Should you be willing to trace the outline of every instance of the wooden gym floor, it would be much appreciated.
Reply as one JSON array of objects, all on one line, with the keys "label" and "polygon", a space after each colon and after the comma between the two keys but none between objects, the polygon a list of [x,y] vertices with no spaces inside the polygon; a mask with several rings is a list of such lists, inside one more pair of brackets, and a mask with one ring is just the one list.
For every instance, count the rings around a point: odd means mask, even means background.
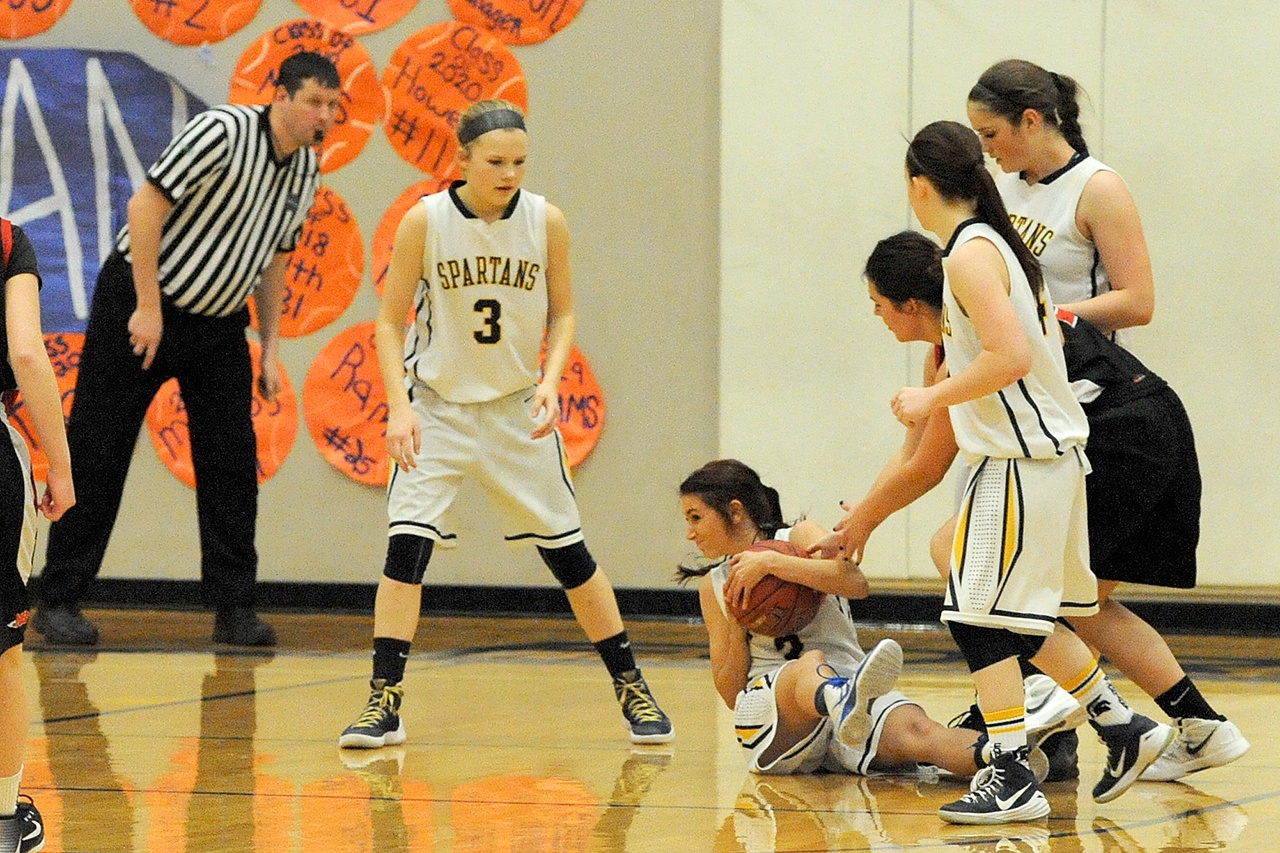
[{"label": "wooden gym floor", "polygon": [[[606,674],[570,619],[424,617],[406,679],[406,745],[368,752],[338,751],[336,736],[358,714],[368,693],[370,616],[267,613],[282,642],[268,653],[212,645],[212,616],[198,612],[88,610],[102,631],[102,645],[89,652],[50,647],[29,631],[27,671],[32,720],[23,788],[44,813],[48,851],[207,853],[226,851],[497,853],[659,853],[801,851],[1058,851],[1144,853],[1221,849],[1243,852],[1280,850],[1280,752],[1268,736],[1280,688],[1280,638],[1171,637],[1176,652],[1211,701],[1241,726],[1254,748],[1234,765],[1193,775],[1183,783],[1140,783],[1118,800],[1098,807],[1089,795],[1106,755],[1087,728],[1081,731],[1081,780],[1046,786],[1054,813],[1047,822],[990,829],[951,828],[938,819],[934,809],[962,794],[965,782],[919,775],[863,779],[854,776],[754,777],[746,774],[726,710],[712,687],[700,624],[631,620],[628,625],[647,677],[676,726],[677,739],[668,746],[634,747],[628,742]],[[892,634],[908,652],[900,687],[943,722],[965,710],[973,697],[966,672],[944,631],[867,628],[861,634],[865,646]],[[1117,678],[1135,708],[1156,715],[1154,703]]]}]

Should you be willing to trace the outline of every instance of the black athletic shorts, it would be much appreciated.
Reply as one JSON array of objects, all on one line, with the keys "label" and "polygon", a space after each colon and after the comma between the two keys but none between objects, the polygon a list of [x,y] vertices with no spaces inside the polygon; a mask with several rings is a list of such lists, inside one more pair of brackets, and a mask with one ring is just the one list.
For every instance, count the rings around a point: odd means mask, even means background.
[{"label": "black athletic shorts", "polygon": [[1087,478],[1088,521],[1092,570],[1099,579],[1178,588],[1194,588],[1196,581],[1196,554],[1200,526],[1201,480],[1191,425],[1181,401],[1170,387],[1157,392],[1090,416],[1090,433],[1086,451],[1093,470]]}]

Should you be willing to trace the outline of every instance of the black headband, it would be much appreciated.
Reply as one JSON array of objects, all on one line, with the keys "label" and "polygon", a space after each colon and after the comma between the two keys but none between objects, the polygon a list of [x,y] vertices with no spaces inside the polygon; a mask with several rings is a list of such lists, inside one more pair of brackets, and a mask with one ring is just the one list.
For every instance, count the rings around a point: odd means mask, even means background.
[{"label": "black headband", "polygon": [[502,108],[488,111],[480,114],[460,129],[458,134],[459,144],[464,146],[485,133],[499,129],[525,129],[524,120],[520,113],[511,109]]}]

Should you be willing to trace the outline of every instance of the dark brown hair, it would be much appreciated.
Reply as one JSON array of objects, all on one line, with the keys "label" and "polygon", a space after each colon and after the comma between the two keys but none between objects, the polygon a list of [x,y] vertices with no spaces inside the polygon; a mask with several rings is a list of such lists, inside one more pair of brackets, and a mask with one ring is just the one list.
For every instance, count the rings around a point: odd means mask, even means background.
[{"label": "dark brown hair", "polygon": [[922,176],[928,179],[945,200],[975,202],[977,217],[993,228],[1010,246],[1026,276],[1038,301],[1043,285],[1043,278],[1038,262],[1012,225],[1002,199],[985,162],[981,143],[974,131],[964,125],[951,121],[936,121],[921,129],[911,141],[906,158],[907,173],[912,177]]},{"label": "dark brown hair", "polygon": [[1046,124],[1055,127],[1076,151],[1087,154],[1088,150],[1079,121],[1079,85],[1072,78],[1052,72],[1026,60],[1010,59],[997,63],[986,70],[969,92],[968,99],[983,106],[987,111],[1004,118],[1014,125],[1019,123],[1025,110],[1031,109],[1041,114]]},{"label": "dark brown hair", "polygon": [[[691,495],[698,497],[727,524],[731,524],[730,505],[735,499],[740,502],[751,521],[764,538],[771,538],[787,524],[783,521],[779,495],[776,489],[764,484],[754,469],[735,459],[722,459],[710,462],[691,473],[679,486],[680,496]],[[677,580],[682,583],[707,573],[710,567],[694,567],[682,565],[677,569]]]}]

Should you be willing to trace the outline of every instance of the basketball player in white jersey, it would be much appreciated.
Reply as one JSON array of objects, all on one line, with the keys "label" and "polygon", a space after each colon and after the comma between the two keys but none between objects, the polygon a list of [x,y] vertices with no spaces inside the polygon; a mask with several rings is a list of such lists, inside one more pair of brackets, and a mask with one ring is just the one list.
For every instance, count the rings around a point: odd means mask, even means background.
[{"label": "basketball player in white jersey", "polygon": [[[902,649],[890,638],[863,653],[847,600],[866,598],[869,584],[855,562],[846,559],[797,557],[776,552],[747,550],[754,541],[784,539],[804,551],[828,532],[807,518],[788,526],[784,521],[777,491],[763,483],[755,471],[736,459],[720,459],[703,465],[684,480],[679,488],[688,536],[711,566],[681,566],[680,582],[699,578],[700,605],[708,632],[712,676],[719,694],[734,714],[735,730],[752,772],[764,774],[799,774],[822,770],[868,775],[886,771],[914,770],[917,764],[933,765],[969,777],[992,759],[987,739],[968,730],[947,728],[929,718],[922,708],[892,688],[902,666]],[[766,573],[828,593],[812,621],[792,635],[776,638],[753,634],[731,618],[725,601],[747,595]],[[1037,720],[1036,738],[1061,728],[1065,718]]]},{"label": "basketball player in white jersey", "polygon": [[1109,333],[1149,323],[1153,314],[1155,301],[1151,262],[1137,208],[1127,186],[1116,172],[1090,155],[1079,124],[1078,85],[1069,77],[1050,72],[1028,61],[1005,60],[989,68],[969,92],[968,107],[969,121],[1000,168],[995,181],[1016,231],[1040,263],[1044,281],[1055,303]]},{"label": "basketball player in white jersey", "polygon": [[[1121,177],[1090,155],[1079,124],[1079,86],[1072,78],[1014,58],[989,67],[970,91],[967,106],[970,122],[1001,169],[995,180],[1015,228],[1037,258],[1053,301],[1124,343],[1123,328],[1149,323],[1155,305],[1152,267],[1136,206]],[[1093,569],[1099,580],[1100,613],[1086,625],[1075,626],[1090,643],[1100,631],[1110,660],[1147,692],[1178,726],[1178,738],[1142,777],[1148,780],[1169,780],[1236,760],[1250,747],[1238,728],[1209,705],[1156,630],[1110,595],[1121,582],[1187,589],[1196,585],[1201,486],[1194,450],[1178,462],[1175,470],[1142,463],[1151,453],[1129,444],[1091,443],[1090,454],[1097,464],[1089,487]],[[1096,385],[1075,384],[1081,395],[1097,395]]]},{"label": "basketball player in white jersey", "polygon": [[[949,822],[989,824],[1046,817],[1049,807],[1026,763],[1025,701],[1018,660],[1037,655],[1060,615],[1096,613],[1096,581],[1089,569],[1085,493],[1087,420],[1069,385],[1053,309],[1033,256],[1013,229],[985,164],[980,143],[970,129],[953,122],[934,122],[917,133],[907,152],[908,197],[919,222],[945,245],[943,299],[938,340],[946,352],[947,376],[929,386],[902,388],[892,400],[893,413],[908,427],[946,406],[957,443],[972,469],[956,524],[943,617],[971,668],[986,728],[997,753],[990,769],[976,777],[971,793],[938,811]],[[1041,668],[1080,699],[1109,751],[1108,765],[1093,791],[1095,801],[1106,802],[1122,794],[1174,736],[1173,730],[1132,712],[1108,682],[1082,642],[1057,648]]]},{"label": "basketball player in white jersey", "polygon": [[[463,181],[421,200],[405,215],[397,231],[376,330],[379,364],[388,395],[387,450],[393,466],[388,488],[389,544],[375,604],[373,679],[366,709],[338,740],[343,748],[373,748],[405,741],[401,683],[420,612],[423,576],[435,545],[453,546],[458,539],[448,514],[462,479],[473,479],[483,487],[501,516],[507,543],[534,546],[567,594],[572,610],[609,671],[634,743],[662,743],[674,738],[671,722],[657,705],[635,661],[610,582],[586,548],[560,433],[558,389],[575,330],[569,260],[569,234],[561,211],[521,187],[528,153],[523,113],[508,101],[492,100],[475,103],[460,117],[457,128]],[[545,364],[539,365],[544,332],[546,337]],[[413,310],[415,318],[406,335],[405,319]]]}]

